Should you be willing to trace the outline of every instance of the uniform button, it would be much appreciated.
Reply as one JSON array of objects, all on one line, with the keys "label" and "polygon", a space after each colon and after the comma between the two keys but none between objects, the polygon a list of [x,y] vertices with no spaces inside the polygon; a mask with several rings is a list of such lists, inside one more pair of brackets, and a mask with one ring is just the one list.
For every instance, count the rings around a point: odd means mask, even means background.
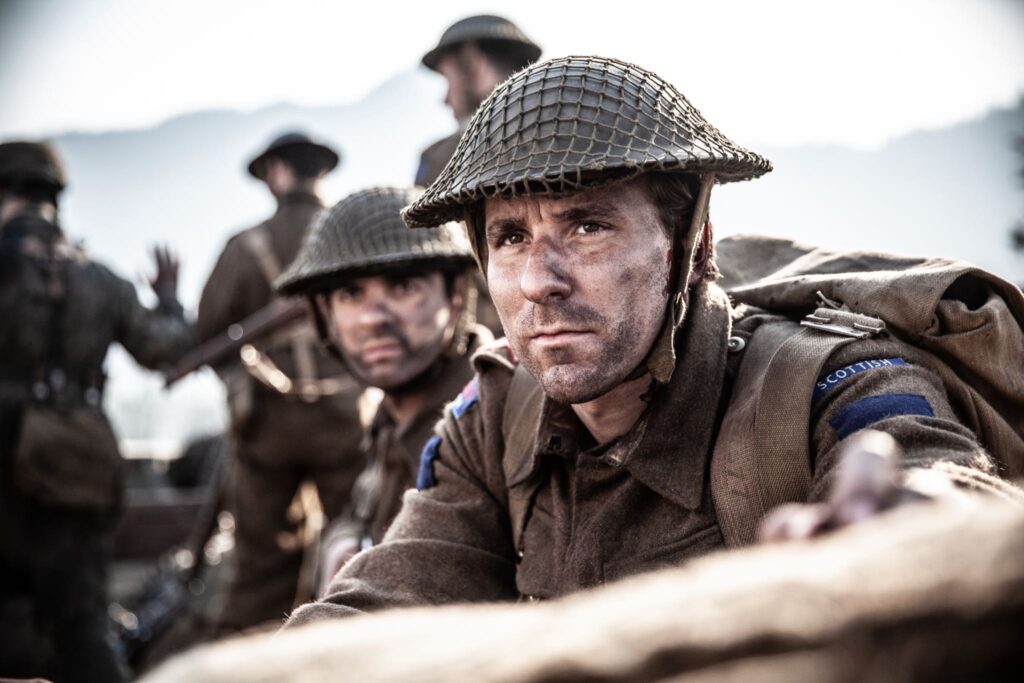
[{"label": "uniform button", "polygon": [[517,563],[521,563],[524,557],[524,552],[523,550],[519,550],[517,554]]},{"label": "uniform button", "polygon": [[733,353],[741,351],[745,348],[746,344],[746,340],[741,337],[733,336],[728,339],[727,345],[728,351]]}]

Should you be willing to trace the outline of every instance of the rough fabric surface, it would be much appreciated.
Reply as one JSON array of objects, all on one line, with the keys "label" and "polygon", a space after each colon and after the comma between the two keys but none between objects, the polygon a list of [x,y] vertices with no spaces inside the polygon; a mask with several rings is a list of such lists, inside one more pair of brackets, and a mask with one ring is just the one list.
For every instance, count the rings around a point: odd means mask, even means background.
[{"label": "rough fabric surface", "polygon": [[235,641],[199,650],[174,660],[145,679],[149,683],[303,680],[312,683],[337,680],[526,682],[581,681],[863,681],[1008,680],[1024,666],[1024,511],[1019,507],[980,498],[911,506],[814,541],[732,551],[552,603],[403,610]]}]

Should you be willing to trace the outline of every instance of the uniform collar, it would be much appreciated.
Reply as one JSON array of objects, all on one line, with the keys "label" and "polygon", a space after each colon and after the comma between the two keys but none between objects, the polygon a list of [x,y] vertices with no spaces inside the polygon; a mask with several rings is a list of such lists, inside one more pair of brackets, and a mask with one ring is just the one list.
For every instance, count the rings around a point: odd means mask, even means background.
[{"label": "uniform collar", "polygon": [[536,472],[546,457],[574,458],[584,448],[584,457],[598,457],[612,466],[626,467],[632,476],[659,494],[688,509],[698,509],[702,502],[708,463],[716,432],[722,388],[725,380],[727,343],[730,332],[730,305],[724,292],[714,284],[691,293],[691,308],[677,342],[679,363],[669,383],[656,389],[651,405],[627,434],[605,446],[588,448],[590,437],[570,407],[543,397],[536,424],[534,448],[511,456],[522,461],[506,463],[506,471],[512,474],[508,484],[514,486],[527,480]]},{"label": "uniform collar", "polygon": [[286,194],[278,200],[279,209],[287,206],[299,204],[312,204],[322,208],[324,204],[321,198],[315,193],[303,190],[297,190]]}]

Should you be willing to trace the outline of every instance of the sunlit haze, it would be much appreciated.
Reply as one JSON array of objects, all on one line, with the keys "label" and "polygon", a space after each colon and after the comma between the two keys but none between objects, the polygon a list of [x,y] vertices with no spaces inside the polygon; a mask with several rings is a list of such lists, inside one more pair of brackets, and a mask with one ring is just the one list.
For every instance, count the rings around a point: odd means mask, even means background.
[{"label": "sunlit haze", "polygon": [[652,69],[680,87],[723,131],[748,145],[830,143],[869,148],[912,130],[947,125],[1014,101],[1024,90],[1024,4],[1013,0],[924,0],[840,2],[800,1],[683,1],[671,3],[559,3],[528,1],[498,5],[460,0],[426,3],[328,3],[311,0],[272,3],[265,0],[101,1],[45,0],[8,2],[0,19],[0,130],[5,136],[143,127],[191,110],[222,108],[248,110],[283,101],[309,105],[354,102],[394,73],[411,69],[449,23],[470,13],[499,12],[519,23],[551,56],[588,53],[624,58]]}]

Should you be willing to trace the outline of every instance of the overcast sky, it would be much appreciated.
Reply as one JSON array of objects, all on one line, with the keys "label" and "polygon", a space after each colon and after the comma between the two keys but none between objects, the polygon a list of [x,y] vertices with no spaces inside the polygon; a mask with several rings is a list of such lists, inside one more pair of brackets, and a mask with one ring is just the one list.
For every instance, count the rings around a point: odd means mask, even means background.
[{"label": "overcast sky", "polygon": [[393,74],[413,68],[449,23],[467,14],[493,12],[509,16],[545,48],[545,56],[594,53],[636,61],[671,80],[727,134],[748,146],[828,143],[870,148],[913,130],[949,125],[1015,102],[1024,92],[1024,3],[1017,0],[700,1],[559,3],[525,0],[505,4],[447,0],[422,3],[231,0],[29,0],[0,0],[0,137],[149,126],[184,112],[213,108],[249,110],[283,101],[305,104],[339,104],[355,101]]}]

